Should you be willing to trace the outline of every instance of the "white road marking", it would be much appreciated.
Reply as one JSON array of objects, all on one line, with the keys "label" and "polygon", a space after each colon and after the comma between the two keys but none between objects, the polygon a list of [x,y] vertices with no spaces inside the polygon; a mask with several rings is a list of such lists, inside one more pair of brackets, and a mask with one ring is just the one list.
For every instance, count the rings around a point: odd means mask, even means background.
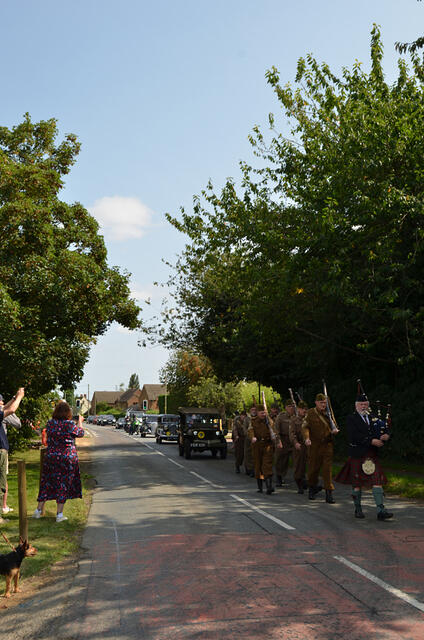
[{"label": "white road marking", "polygon": [[234,494],[230,494],[231,497],[240,502],[244,504],[253,510],[259,513],[265,517],[271,520],[280,526],[288,530],[295,530],[295,528],[291,526],[279,519],[271,515],[240,497]]},{"label": "white road marking", "polygon": [[185,467],[179,463],[170,458],[167,458],[170,462],[179,467],[183,469],[185,469]]},{"label": "white road marking", "polygon": [[396,597],[403,600],[420,611],[424,612],[424,603],[422,603],[406,593],[394,587],[353,563],[342,556],[334,556],[335,559],[344,564],[364,577],[373,582]]},{"label": "white road marking", "polygon": [[97,438],[98,437],[100,436],[96,433],[91,431],[92,430],[85,429],[86,432],[89,436]]},{"label": "white road marking", "polygon": [[213,487],[218,489],[223,487],[216,485],[207,479],[193,471],[190,471],[191,474],[197,477],[202,480],[202,481],[207,483]]}]

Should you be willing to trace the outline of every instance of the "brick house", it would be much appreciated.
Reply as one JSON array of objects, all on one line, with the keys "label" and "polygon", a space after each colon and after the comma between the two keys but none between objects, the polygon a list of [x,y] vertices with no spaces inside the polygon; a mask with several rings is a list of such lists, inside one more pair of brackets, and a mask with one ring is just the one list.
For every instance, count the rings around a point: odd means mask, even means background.
[{"label": "brick house", "polygon": [[166,392],[166,384],[145,384],[141,390],[140,403],[140,408],[143,410],[151,410],[158,411],[158,399],[160,395],[164,395]]},{"label": "brick house", "polygon": [[122,393],[119,399],[116,404],[123,409],[128,409],[132,407],[137,407],[141,406],[142,402],[141,401],[141,397],[142,393],[140,389],[129,389]]}]

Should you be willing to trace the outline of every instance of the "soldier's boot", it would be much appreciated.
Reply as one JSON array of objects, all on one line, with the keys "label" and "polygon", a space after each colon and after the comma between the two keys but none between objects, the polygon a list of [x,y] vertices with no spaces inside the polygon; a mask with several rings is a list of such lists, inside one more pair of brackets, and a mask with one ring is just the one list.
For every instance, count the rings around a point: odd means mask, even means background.
[{"label": "soldier's boot", "polygon": [[332,490],[326,490],[326,503],[333,504],[335,504],[336,503],[333,497],[333,494]]},{"label": "soldier's boot", "polygon": [[317,486],[309,487],[309,499],[315,499],[315,496],[321,491],[323,487],[320,485],[315,485]]},{"label": "soldier's boot", "polygon": [[274,489],[272,485],[272,476],[270,476],[265,479],[265,481],[267,489],[266,493],[269,495],[271,495],[274,491]]},{"label": "soldier's boot", "polygon": [[262,493],[263,493],[263,480],[261,479],[257,479],[257,484],[258,488],[257,492]]},{"label": "soldier's boot", "polygon": [[296,480],[296,483],[298,487],[298,489],[297,493],[300,494],[304,494],[304,487],[303,480]]},{"label": "soldier's boot", "polygon": [[240,468],[237,464],[236,467],[236,474],[240,474]]},{"label": "soldier's boot", "polygon": [[282,476],[277,474],[276,479],[277,479],[276,484],[277,487],[282,487],[283,485],[283,481]]},{"label": "soldier's boot", "polygon": [[362,510],[361,503],[361,493],[362,493],[360,488],[358,489],[353,488],[352,491],[352,498],[354,503],[355,509],[355,513],[354,511],[355,518],[361,519],[365,518],[365,517]]},{"label": "soldier's boot", "polygon": [[393,517],[393,513],[390,512],[385,509],[383,502],[384,495],[382,487],[373,487],[372,490],[373,495],[377,508],[377,520],[387,520]]}]

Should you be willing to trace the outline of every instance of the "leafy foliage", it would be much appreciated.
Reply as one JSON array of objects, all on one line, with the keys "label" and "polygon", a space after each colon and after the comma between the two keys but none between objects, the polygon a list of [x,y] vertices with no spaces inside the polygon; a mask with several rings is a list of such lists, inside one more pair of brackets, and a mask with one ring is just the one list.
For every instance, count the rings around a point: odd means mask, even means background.
[{"label": "leafy foliage", "polygon": [[[265,75],[281,106],[282,133],[277,130],[278,117],[269,114],[270,136],[255,127],[250,138],[257,160],[257,167],[242,163],[242,188],[238,194],[231,178],[217,195],[212,184],[194,198],[192,214],[182,209],[180,217],[167,216],[173,226],[188,236],[188,243],[176,266],[173,282],[177,307],[164,310],[164,323],[158,329],[163,343],[183,349],[187,344],[210,359],[217,375],[224,380],[255,379],[272,386],[285,395],[287,387],[303,388],[307,400],[312,400],[324,377],[341,398],[339,408],[342,415],[351,409],[356,377],[362,378],[368,390],[395,389],[401,428],[407,428],[402,416],[402,392],[409,377],[423,378],[424,251],[423,196],[424,67],[416,55],[412,53],[410,67],[399,58],[397,82],[387,85],[382,66],[383,52],[379,30],[375,25],[371,35],[371,71],[366,74],[358,61],[339,77],[309,54],[298,62],[295,87],[281,83],[278,70],[273,67]],[[286,135],[285,121],[289,121],[290,135]],[[406,451],[401,435],[397,444]],[[424,444],[421,434],[416,449]]]},{"label": "leafy foliage", "polygon": [[200,380],[209,376],[213,373],[212,367],[208,359],[203,356],[188,350],[175,350],[170,356],[167,362],[160,372],[159,377],[160,381],[167,384],[168,392],[177,398],[176,402],[180,405],[185,405],[188,400],[188,392],[189,388],[197,384]]},{"label": "leafy foliage", "polygon": [[96,221],[80,203],[67,204],[59,200],[58,194],[63,185],[63,179],[74,163],[80,147],[75,135],[70,134],[56,146],[57,126],[55,119],[33,123],[27,113],[23,122],[12,129],[0,126],[0,226],[2,241],[0,256],[0,301],[2,312],[0,319],[2,392],[9,396],[21,385],[26,387],[27,396],[34,399],[57,387],[70,388],[81,378],[91,345],[115,321],[131,329],[139,328],[138,307],[129,297],[128,274],[120,272],[117,267],[108,267],[105,245]]},{"label": "leafy foliage", "polygon": [[190,387],[187,393],[188,404],[191,406],[204,407],[216,407],[220,409],[228,415],[232,415],[239,409],[242,399],[240,386],[233,383],[222,383],[214,376],[207,378],[202,378],[197,384]]},{"label": "leafy foliage", "polygon": [[22,123],[11,129],[0,127],[0,230],[2,241],[0,256],[0,302],[2,309],[0,320],[2,387],[1,391],[8,399],[20,385],[25,387],[26,395],[19,411],[23,426],[19,431],[10,431],[9,440],[12,449],[22,448],[33,433],[29,423],[44,422],[51,413],[51,390],[59,387],[73,390],[74,384],[81,378],[91,345],[115,321],[131,329],[139,328],[139,309],[130,296],[127,273],[121,273],[117,267],[108,267],[105,245],[96,221],[80,203],[68,204],[59,200],[59,192],[63,185],[63,179],[74,163],[80,147],[75,135],[69,134],[57,145],[57,125],[54,119],[33,123],[27,113]]}]

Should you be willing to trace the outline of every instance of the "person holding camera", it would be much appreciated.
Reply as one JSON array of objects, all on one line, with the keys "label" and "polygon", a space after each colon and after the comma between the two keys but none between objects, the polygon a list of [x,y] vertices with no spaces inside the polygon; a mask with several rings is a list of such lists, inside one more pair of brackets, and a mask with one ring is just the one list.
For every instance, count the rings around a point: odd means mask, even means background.
[{"label": "person holding camera", "polygon": [[[20,420],[15,414],[25,394],[22,386],[13,398],[5,405],[3,397],[0,393],[0,490],[2,494],[2,510],[3,516],[13,510],[7,506],[8,482],[7,483],[8,465],[8,460],[9,442],[7,436],[7,422],[11,426],[20,426]],[[0,517],[0,522],[3,520]]]}]

